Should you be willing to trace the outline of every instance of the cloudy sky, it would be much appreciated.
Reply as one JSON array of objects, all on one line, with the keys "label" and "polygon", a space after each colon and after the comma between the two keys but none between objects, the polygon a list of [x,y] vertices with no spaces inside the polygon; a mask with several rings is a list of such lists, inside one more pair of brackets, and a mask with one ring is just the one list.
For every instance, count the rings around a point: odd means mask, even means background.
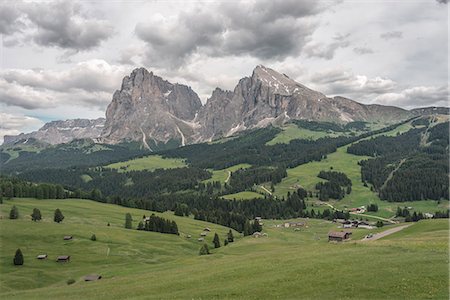
[{"label": "cloudy sky", "polygon": [[342,95],[363,103],[376,103],[410,108],[422,106],[448,106],[448,0],[394,1],[303,1],[299,0],[211,1],[34,1],[0,0],[0,143],[4,135],[35,130],[48,120],[103,117],[114,91],[120,87],[121,79],[135,68],[143,66],[172,82],[183,83],[193,87],[204,103],[216,86],[226,89],[233,89],[239,79],[250,75],[255,65],[262,64],[285,74],[310,87],[331,96]]}]

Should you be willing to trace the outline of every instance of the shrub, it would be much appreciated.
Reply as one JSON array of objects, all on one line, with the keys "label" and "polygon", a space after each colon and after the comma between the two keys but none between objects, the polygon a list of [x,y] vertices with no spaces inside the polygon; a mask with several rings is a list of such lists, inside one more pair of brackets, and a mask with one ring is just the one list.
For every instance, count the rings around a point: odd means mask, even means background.
[{"label": "shrub", "polygon": [[200,248],[199,255],[206,255],[210,254],[209,247],[208,248],[207,244],[202,244],[204,245]]},{"label": "shrub", "polygon": [[91,241],[96,241],[97,239],[96,240],[96,235],[94,234],[92,234],[91,239],[90,237]]},{"label": "shrub", "polygon": [[74,279],[68,279],[67,281],[67,285],[70,285],[76,282]]},{"label": "shrub", "polygon": [[54,222],[55,222],[59,223],[63,221],[64,217],[65,218],[60,209],[56,209],[54,213]]},{"label": "shrub", "polygon": [[9,217],[11,219],[18,219],[19,215],[19,212],[16,206],[15,205],[11,208],[10,212]]},{"label": "shrub", "polygon": [[24,263],[24,258],[22,253],[20,249],[17,249],[15,255],[14,259],[13,260],[14,265],[23,265]]},{"label": "shrub", "polygon": [[39,209],[35,208],[34,208],[32,213],[31,215],[32,221],[38,221],[42,219],[41,213]]}]

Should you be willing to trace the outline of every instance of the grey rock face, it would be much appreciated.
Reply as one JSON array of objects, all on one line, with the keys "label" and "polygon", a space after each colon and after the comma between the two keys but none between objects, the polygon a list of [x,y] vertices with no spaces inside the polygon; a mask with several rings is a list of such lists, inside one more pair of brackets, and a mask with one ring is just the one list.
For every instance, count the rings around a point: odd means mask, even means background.
[{"label": "grey rock face", "polygon": [[8,145],[13,144],[21,140],[26,140],[32,138],[48,144],[58,144],[70,142],[75,139],[94,139],[99,137],[102,131],[105,121],[104,117],[92,120],[84,119],[73,119],[62,121],[53,121],[45,124],[43,127],[36,131],[29,133],[23,133],[13,136],[6,135],[4,138],[4,145]]},{"label": "grey rock face", "polygon": [[152,142],[156,143],[161,142],[166,143],[171,140],[178,140],[181,145],[193,142],[194,129],[198,126],[193,121],[197,112],[201,106],[201,102],[197,94],[189,87],[179,84],[173,84],[157,76],[143,68],[133,70],[130,76],[126,76],[123,80],[121,89],[114,93],[112,101],[106,110],[106,121],[101,140],[107,143],[117,143],[123,141],[142,141],[143,145],[150,149]]}]

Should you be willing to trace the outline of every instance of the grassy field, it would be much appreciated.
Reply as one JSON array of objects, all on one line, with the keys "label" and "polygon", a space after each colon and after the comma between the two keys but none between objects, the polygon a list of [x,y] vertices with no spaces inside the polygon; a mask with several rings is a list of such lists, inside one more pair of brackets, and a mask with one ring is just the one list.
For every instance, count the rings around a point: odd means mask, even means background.
[{"label": "grassy field", "polygon": [[273,145],[281,143],[288,144],[291,140],[298,139],[307,139],[316,140],[323,137],[334,137],[339,135],[339,133],[331,133],[323,131],[312,131],[307,129],[301,128],[294,124],[290,124],[282,128],[282,131],[278,134],[273,139],[266,143],[266,145]]},{"label": "grassy field", "polygon": [[117,169],[121,172],[146,170],[151,171],[158,169],[167,169],[185,167],[186,163],[181,159],[168,158],[164,158],[158,155],[152,155],[130,160],[111,164],[106,166],[106,167],[110,168]]},{"label": "grassy field", "polygon": [[222,186],[228,180],[230,173],[230,172],[234,172],[240,169],[245,169],[251,167],[251,165],[249,164],[239,164],[237,165],[231,166],[231,167],[219,170],[213,170],[209,169],[209,170],[212,174],[212,178],[203,181],[204,183],[217,181],[221,182]]},{"label": "grassy field", "polygon": [[257,198],[264,198],[264,196],[258,193],[251,191],[244,191],[236,193],[222,196],[222,198],[228,199],[231,200],[235,199],[238,200],[247,200]]},{"label": "grassy field", "polygon": [[[448,299],[448,220],[429,220],[416,223],[404,230],[377,241],[362,243],[358,242],[369,230],[355,229],[351,241],[340,244],[328,244],[327,232],[337,229],[335,224],[321,220],[304,220],[308,226],[297,231],[290,228],[276,228],[284,221],[264,220],[264,230],[269,237],[261,238],[245,237],[228,246],[214,250],[214,255],[198,256],[199,243],[186,237],[122,229],[124,213],[131,212],[135,220],[150,212],[81,200],[47,200],[15,199],[0,205],[2,216],[6,215],[13,203],[18,206],[22,216],[19,220],[0,219],[0,234],[2,245],[0,249],[1,283],[0,298],[5,299],[217,299],[303,299]],[[177,221],[182,232],[197,235],[206,225],[223,236],[227,228],[166,213],[162,215]],[[13,253],[19,246],[25,254],[25,265],[17,268],[12,265]],[[45,220],[34,224],[27,216],[33,207],[40,207]],[[54,207],[59,207],[67,217],[62,224],[55,224],[50,219]],[[97,282],[83,282],[81,277],[91,273],[100,273],[104,278]],[[57,264],[53,257],[63,254],[72,254],[71,263]],[[42,251],[49,254],[49,260],[39,261],[33,257]],[[74,241],[64,242],[61,237],[67,234],[74,235]],[[99,239],[95,242],[88,239],[93,232]],[[76,283],[69,285],[65,284],[68,278],[76,279]]]}]

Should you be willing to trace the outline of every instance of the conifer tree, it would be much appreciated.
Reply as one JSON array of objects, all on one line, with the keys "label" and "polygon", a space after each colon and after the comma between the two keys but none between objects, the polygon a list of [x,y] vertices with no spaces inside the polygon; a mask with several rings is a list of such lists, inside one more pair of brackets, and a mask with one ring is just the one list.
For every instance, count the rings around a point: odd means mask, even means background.
[{"label": "conifer tree", "polygon": [[125,228],[130,229],[132,228],[132,217],[130,213],[127,213],[125,217]]},{"label": "conifer tree", "polygon": [[199,255],[206,255],[210,254],[209,247],[208,248],[207,244],[202,244],[204,245],[200,248]]},{"label": "conifer tree", "polygon": [[16,206],[15,205],[11,208],[10,212],[9,217],[11,219],[18,219],[19,215],[19,212]]},{"label": "conifer tree", "polygon": [[215,248],[219,248],[221,247],[220,242],[220,241],[219,237],[217,233],[216,232],[213,239],[213,243]]},{"label": "conifer tree", "polygon": [[57,208],[54,213],[54,222],[59,223],[63,221],[64,219],[65,218],[60,209]]},{"label": "conifer tree", "polygon": [[32,221],[38,221],[42,219],[41,213],[39,209],[35,208],[34,208],[32,213],[31,215]]},{"label": "conifer tree", "polygon": [[230,229],[227,235],[227,241],[230,242],[234,242],[234,237],[231,229]]},{"label": "conifer tree", "polygon": [[13,260],[14,265],[23,265],[24,263],[24,258],[22,253],[20,249],[17,249],[15,255],[14,259]]},{"label": "conifer tree", "polygon": [[96,240],[96,235],[94,234],[92,234],[91,239],[90,237],[91,241],[96,241],[97,239]]}]

